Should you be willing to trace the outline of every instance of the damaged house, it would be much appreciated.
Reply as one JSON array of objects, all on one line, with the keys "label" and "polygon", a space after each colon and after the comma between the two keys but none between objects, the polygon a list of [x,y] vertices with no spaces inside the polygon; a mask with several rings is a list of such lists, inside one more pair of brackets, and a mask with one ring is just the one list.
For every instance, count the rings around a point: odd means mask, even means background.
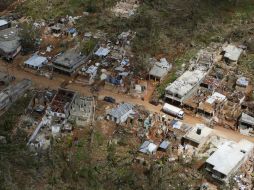
[{"label": "damaged house", "polygon": [[156,60],[152,59],[151,62],[153,66],[152,67],[150,71],[149,72],[149,80],[154,79],[156,81],[161,81],[165,78],[168,73],[172,68],[172,65],[168,63],[166,59],[165,58],[161,58],[159,62]]},{"label": "damaged house", "polygon": [[54,70],[59,71],[59,72],[71,75],[75,73],[87,60],[87,57],[76,50],[75,49],[71,49],[59,55],[54,59],[52,63]]},{"label": "damaged house", "polygon": [[7,60],[12,60],[21,50],[20,38],[18,35],[18,29],[16,28],[7,28],[9,29],[1,30],[0,31],[0,56]]},{"label": "damaged house", "polygon": [[65,89],[62,89],[60,88],[53,99],[50,106],[49,107],[48,113],[53,116],[58,117],[64,119],[68,118],[70,114],[71,107],[77,95],[77,93],[73,91]]},{"label": "damaged house", "polygon": [[254,144],[246,140],[241,140],[240,142],[236,143],[237,142],[228,141],[226,142],[217,149],[206,161],[206,170],[210,173],[213,178],[219,181],[224,182],[228,182],[228,181],[233,174],[242,166],[249,157],[253,154]]}]

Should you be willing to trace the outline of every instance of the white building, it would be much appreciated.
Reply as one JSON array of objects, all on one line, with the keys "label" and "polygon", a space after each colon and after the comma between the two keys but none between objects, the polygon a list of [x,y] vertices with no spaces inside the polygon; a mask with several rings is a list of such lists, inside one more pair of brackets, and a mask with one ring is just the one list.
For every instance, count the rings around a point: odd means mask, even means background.
[{"label": "white building", "polygon": [[206,161],[206,170],[210,173],[212,177],[220,181],[224,182],[228,182],[229,178],[238,170],[251,155],[253,153],[254,145],[254,144],[244,139],[238,143],[230,141],[225,142],[225,143],[218,148]]}]

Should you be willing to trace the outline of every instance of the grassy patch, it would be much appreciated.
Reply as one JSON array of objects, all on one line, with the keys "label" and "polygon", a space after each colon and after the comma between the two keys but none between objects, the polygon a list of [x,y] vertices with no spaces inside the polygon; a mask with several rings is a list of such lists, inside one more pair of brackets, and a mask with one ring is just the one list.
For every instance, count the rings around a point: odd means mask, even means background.
[{"label": "grassy patch", "polygon": [[28,105],[29,102],[31,98],[30,94],[26,96],[24,96],[19,99],[1,116],[0,121],[0,135],[2,135],[6,136],[10,135],[10,131],[16,126],[19,118],[24,112],[24,111]]}]

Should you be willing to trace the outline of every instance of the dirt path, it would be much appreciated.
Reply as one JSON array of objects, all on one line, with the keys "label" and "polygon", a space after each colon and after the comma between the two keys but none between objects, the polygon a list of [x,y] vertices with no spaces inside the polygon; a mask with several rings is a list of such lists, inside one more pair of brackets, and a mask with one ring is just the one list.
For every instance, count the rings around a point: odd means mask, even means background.
[{"label": "dirt path", "polygon": [[[0,59],[0,71],[7,72],[14,76],[19,80],[26,78],[32,80],[34,85],[39,88],[49,88],[56,89],[66,80],[70,80],[72,78],[61,75],[56,75],[53,80],[48,79],[23,70],[23,69],[19,67],[17,61],[10,63],[6,63]],[[155,106],[149,103],[147,100],[143,101],[140,99],[134,98],[127,95],[119,94],[108,90],[102,89],[98,95],[101,96],[110,96],[115,98],[119,102],[128,102],[134,104],[142,105],[148,110],[152,112],[161,112],[161,106]],[[235,131],[230,130],[222,127],[214,126],[214,133],[219,136],[232,140],[236,141],[240,141],[242,139],[247,139],[254,142],[254,138],[242,135]],[[79,92],[84,95],[92,95],[90,91],[90,86],[83,86],[79,84],[72,83],[68,85],[68,88]],[[190,115],[185,115],[184,122],[189,124],[204,123],[204,121],[200,118],[195,117]],[[18,57],[19,62],[24,61],[24,57]]]}]

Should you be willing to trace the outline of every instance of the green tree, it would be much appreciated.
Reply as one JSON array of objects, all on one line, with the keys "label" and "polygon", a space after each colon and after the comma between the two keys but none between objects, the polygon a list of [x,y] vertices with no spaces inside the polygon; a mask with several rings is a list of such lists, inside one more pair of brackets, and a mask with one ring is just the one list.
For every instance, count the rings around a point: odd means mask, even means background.
[{"label": "green tree", "polygon": [[39,34],[39,30],[34,28],[32,24],[26,23],[21,26],[21,28],[22,28],[19,35],[21,39],[20,41],[21,43],[23,53],[25,53],[26,54],[35,50],[38,44],[38,40],[40,36]]}]

